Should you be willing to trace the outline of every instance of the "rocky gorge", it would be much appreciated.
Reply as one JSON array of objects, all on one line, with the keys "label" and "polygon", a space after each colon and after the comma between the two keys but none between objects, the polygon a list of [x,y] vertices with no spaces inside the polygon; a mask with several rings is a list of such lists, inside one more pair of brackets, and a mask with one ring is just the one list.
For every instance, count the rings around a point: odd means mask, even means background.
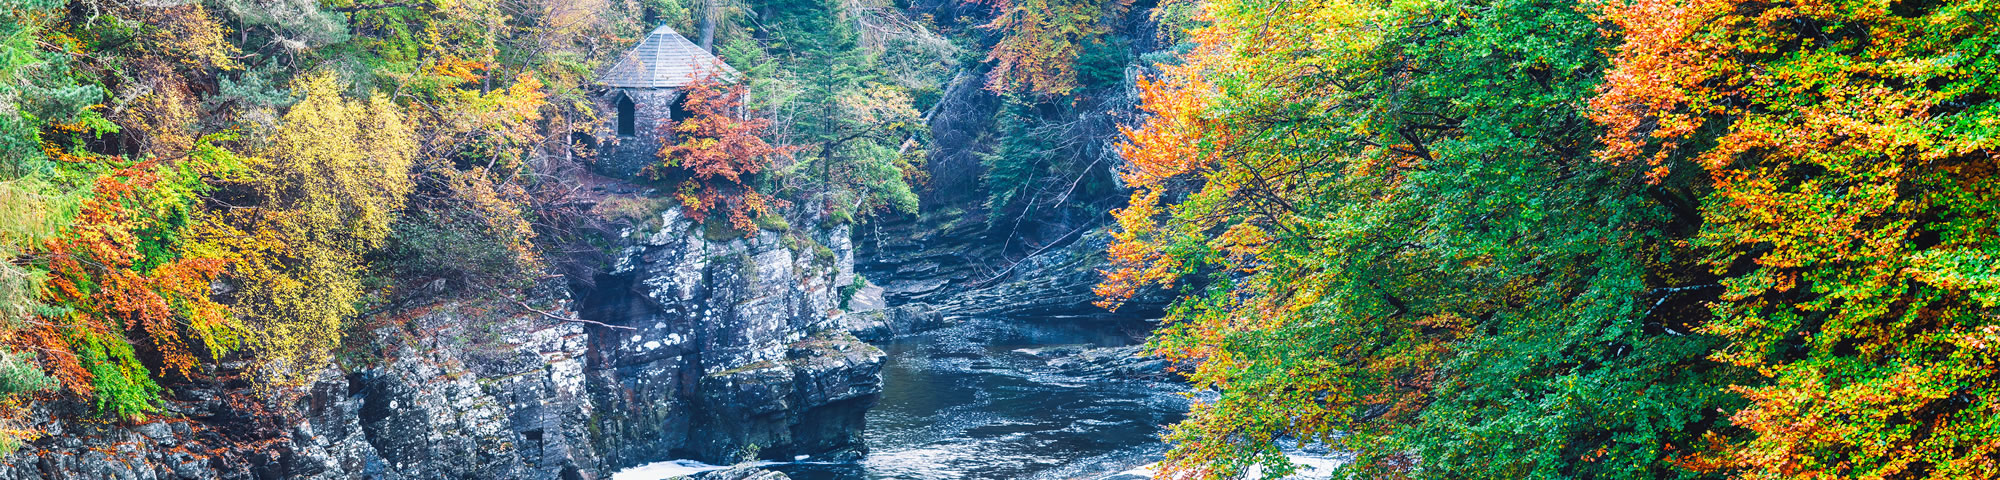
[{"label": "rocky gorge", "polygon": [[[942,328],[957,346],[896,349],[942,355],[944,372],[994,361],[1017,366],[1035,378],[1114,385],[1112,398],[1165,398],[1170,379],[1163,361],[1145,358],[1135,341],[1148,327],[1130,315],[1108,316],[1069,292],[1085,291],[1102,261],[1100,231],[1036,253],[998,281],[965,281],[978,273],[936,245],[966,244],[946,228],[886,246],[878,235],[863,235],[858,249],[844,225],[720,237],[672,208],[624,233],[624,242],[586,290],[573,290],[553,282],[505,300],[442,302],[368,316],[363,341],[294,403],[278,404],[256,396],[238,371],[216,370],[175,386],[170,419],[137,424],[67,421],[53,411],[35,417],[47,435],[0,466],[0,479],[608,479],[621,469],[674,458],[720,464],[805,458],[847,466],[870,452],[864,420],[885,391],[885,348]],[[1068,317],[1051,325],[1127,325],[1099,334],[1006,333]],[[1132,438],[1150,438],[1149,429],[1183,407],[1162,399]],[[706,472],[695,478],[784,478],[782,473],[740,468]],[[1020,342],[1056,346],[993,350],[969,365],[952,358]],[[1092,347],[1091,335],[1125,338],[1107,347]],[[927,296],[910,287],[946,280]],[[915,221],[892,228],[919,229]]]},{"label": "rocky gorge", "polygon": [[[610,198],[644,206],[645,214],[601,246],[604,256],[529,289],[397,304],[356,317],[336,361],[296,396],[267,397],[257,392],[249,358],[223,362],[167,382],[161,412],[138,423],[101,419],[88,403],[59,397],[37,402],[14,429],[38,433],[0,464],[0,479],[459,479],[608,480],[624,469],[677,458],[724,466],[768,460],[801,464],[780,473],[746,467],[702,472],[710,480],[883,478],[876,472],[854,473],[874,445],[896,444],[895,459],[924,455],[932,445],[882,437],[930,427],[907,423],[884,434],[864,428],[894,374],[907,384],[893,414],[918,413],[939,424],[1001,419],[922,395],[932,381],[972,383],[950,400],[998,410],[1038,407],[1030,401],[999,405],[980,399],[995,394],[1069,398],[1083,410],[1024,420],[1062,427],[1061,440],[1038,448],[1095,452],[1068,460],[1061,471],[1081,475],[1098,466],[1128,463],[1157,454],[1156,428],[1186,408],[1167,396],[1165,362],[1141,358],[1140,338],[1167,300],[1155,291],[1112,314],[1092,304],[1109,237],[1104,205],[1121,194],[1114,186],[1113,129],[1135,105],[1128,80],[1113,78],[1092,86],[1088,102],[1041,114],[1034,122],[1077,126],[1062,134],[1073,148],[1037,188],[1049,205],[984,208],[981,158],[998,150],[1009,101],[987,88],[983,66],[963,65],[944,78],[922,120],[930,138],[922,210],[853,221],[803,207],[747,234],[692,219],[651,186],[628,182],[632,166],[589,165],[588,184],[613,176]],[[1139,67],[1138,54],[1159,49],[1146,14],[1117,19],[1120,37],[1103,68],[1112,73]],[[918,0],[905,13],[971,31],[984,14],[957,0]],[[892,478],[1013,478],[1014,473],[1058,471],[960,466],[907,471]],[[984,455],[983,432],[1008,426],[963,424],[968,441],[945,446],[965,455]],[[1114,385],[1106,393],[1074,388],[1093,381]],[[1007,430],[1017,449],[1040,441]],[[1111,432],[1118,442],[1078,441]],[[1070,323],[1114,332],[1076,333]],[[1129,403],[1144,404],[1127,412],[1106,412]],[[616,105],[597,105],[608,121]],[[600,152],[578,151],[582,164]]]}]

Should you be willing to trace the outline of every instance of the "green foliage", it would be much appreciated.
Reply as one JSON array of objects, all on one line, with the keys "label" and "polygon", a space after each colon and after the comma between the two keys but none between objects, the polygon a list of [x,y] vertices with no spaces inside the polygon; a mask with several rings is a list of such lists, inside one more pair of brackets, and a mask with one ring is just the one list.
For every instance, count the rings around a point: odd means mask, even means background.
[{"label": "green foliage", "polygon": [[[61,229],[75,216],[79,207],[79,195],[54,195],[54,187],[35,176],[0,182],[0,257],[15,258],[37,248],[44,242],[60,233]],[[5,319],[5,328],[19,328],[23,319],[33,318],[46,308],[37,298],[46,278],[46,271],[8,262],[0,264],[0,319]]]},{"label": "green foliage", "polygon": [[737,462],[752,462],[758,459],[761,451],[761,447],[753,442],[744,446],[737,452],[736,456]]},{"label": "green foliage", "polygon": [[867,286],[867,279],[863,276],[859,274],[853,274],[854,280],[848,285],[841,286],[839,290],[840,297],[839,302],[839,309],[848,311],[850,302],[855,295]]},{"label": "green foliage", "polygon": [[93,129],[113,128],[91,107],[104,99],[104,91],[96,85],[77,81],[70,70],[75,62],[69,55],[45,50],[36,44],[43,31],[35,18],[64,3],[56,1],[21,1],[0,5],[0,160],[0,179],[14,179],[34,174],[49,175],[55,173],[55,168],[43,151],[43,128],[82,120]]},{"label": "green foliage", "polygon": [[[687,11],[676,1],[385,2],[264,0],[151,3],[24,0],[0,4],[0,257],[0,341],[8,352],[36,352],[32,357],[0,353],[0,415],[9,415],[52,380],[108,418],[135,420],[158,412],[162,386],[201,375],[204,364],[246,352],[263,393],[284,396],[320,372],[362,300],[441,277],[502,288],[542,277],[537,226],[573,226],[573,175],[551,159],[571,156],[569,128],[592,121],[582,87],[604,59],[602,43],[641,31],[640,10],[660,11],[684,21]],[[16,439],[11,426],[0,426],[0,448]]]},{"label": "green foliage", "polygon": [[710,217],[701,221],[702,235],[704,240],[713,243],[724,243],[744,238],[746,232],[739,230],[725,217]]},{"label": "green foliage", "polygon": [[[281,80],[283,67],[274,61],[245,71],[235,80],[225,75],[217,80],[219,90],[217,94],[204,100],[204,108],[220,110],[226,107],[235,114],[227,117],[254,129],[267,129],[276,127],[278,112],[298,100],[284,88]],[[219,119],[212,123],[223,124]]]},{"label": "green foliage", "polygon": [[74,352],[91,375],[93,407],[98,414],[114,419],[136,421],[160,410],[159,396],[164,390],[153,379],[150,372],[138,361],[133,347],[122,338],[84,333],[72,341]]},{"label": "green foliage", "polygon": [[1080,88],[1089,91],[1099,91],[1124,85],[1126,68],[1131,64],[1129,56],[1130,47],[1127,40],[1113,35],[1090,39],[1082,44],[1083,50],[1076,61],[1077,79]]},{"label": "green foliage", "polygon": [[[56,381],[34,365],[32,355],[4,351],[0,351],[0,399],[5,399],[10,403],[17,401],[21,396],[55,389],[58,385]],[[17,450],[28,440],[38,435],[34,432],[21,429],[19,421],[14,419],[0,419],[0,455],[8,455]]]},{"label": "green foliage", "polygon": [[[1638,170],[1592,161],[1590,148],[1602,131],[1582,115],[1606,68],[1602,50],[1592,18],[1565,3],[1456,1],[1385,5],[1337,1],[1275,2],[1244,0],[1211,3],[1216,29],[1204,32],[1186,65],[1170,68],[1164,84],[1149,86],[1147,102],[1155,117],[1131,136],[1127,182],[1140,188],[1121,217],[1116,270],[1102,291],[1116,299],[1141,286],[1198,275],[1206,286],[1183,295],[1152,347],[1166,355],[1203,361],[1190,379],[1220,393],[1172,431],[1171,470],[1201,478],[1229,477],[1263,464],[1267,477],[1291,470],[1278,442],[1294,438],[1359,453],[1347,469],[1355,475],[1454,478],[1668,478],[1700,476],[1676,466],[1677,447],[1695,445],[1743,401],[1722,387],[1751,376],[1706,360],[1719,342],[1689,331],[1682,316],[1702,277],[1675,241],[1688,231],[1633,178]],[[1173,192],[1182,181],[1197,185],[1194,192]],[[1162,208],[1163,193],[1184,197]]]},{"label": "green foliage", "polygon": [[1289,472],[1280,444],[1313,441],[1358,454],[1345,475],[1375,478],[1988,478],[2000,473],[1990,462],[1996,404],[1992,401],[1995,227],[1995,122],[1981,117],[1993,111],[1992,30],[1963,21],[1996,5],[1981,1],[1892,6],[1862,2],[1778,3],[1747,0],[1610,2],[1594,12],[1561,2],[1458,0],[1408,3],[1222,0],[1208,2],[1186,55],[1141,89],[1150,119],[1127,134],[1125,181],[1136,189],[1119,218],[1112,268],[1100,290],[1112,307],[1146,287],[1189,284],[1152,345],[1162,355],[1201,362],[1189,379],[1218,393],[1170,433],[1169,475],[1229,479],[1262,465],[1267,477]]},{"label": "green foliage", "polygon": [[416,210],[401,218],[388,237],[386,246],[381,254],[401,285],[419,285],[422,279],[443,280],[458,288],[473,287],[514,288],[523,287],[538,272],[536,264],[522,262],[522,257],[505,246],[513,239],[497,238],[494,231],[475,221],[432,210]]},{"label": "green foliage", "polygon": [[[1088,106],[1063,106],[1046,103],[1033,103],[1024,97],[1008,97],[994,120],[993,145],[991,152],[977,152],[983,171],[980,180],[986,191],[987,222],[995,226],[1092,209],[1086,199],[1103,198],[1116,191],[1111,185],[1110,166],[1116,153],[1107,149],[1108,144],[1095,137],[1116,131],[1114,121],[1086,110]],[[1122,79],[1122,69],[1116,72]]]},{"label": "green foliage", "polygon": [[[889,9],[869,8],[855,10],[836,0],[777,0],[752,3],[757,10],[773,13],[761,22],[772,33],[762,45],[740,44],[723,49],[733,64],[751,73],[759,109],[789,121],[775,129],[800,149],[793,154],[794,163],[778,167],[782,189],[798,193],[825,211],[843,211],[860,218],[882,211],[914,213],[918,202],[911,175],[925,154],[919,143],[923,125],[911,92],[932,87],[948,74],[942,70],[956,50],[950,43]],[[858,30],[857,22],[877,26]]]},{"label": "green foliage", "polygon": [[995,9],[995,18],[984,27],[1000,31],[1002,38],[991,48],[988,58],[993,64],[987,88],[1000,93],[1030,93],[1046,96],[1069,95],[1080,86],[1079,64],[1092,62],[1079,60],[1087,55],[1093,42],[1101,42],[1101,36],[1110,32],[1110,26],[1132,2],[1128,0],[977,0],[970,2],[989,4]]},{"label": "green foliage", "polygon": [[[988,190],[986,209],[991,212],[1006,212],[1027,209],[1021,203],[1032,200],[1038,189],[1050,183],[1046,179],[1065,173],[1058,166],[1067,158],[1056,144],[1054,136],[1033,130],[1040,122],[1031,116],[1032,106],[1016,102],[1009,102],[996,121],[996,129],[1000,140],[996,152],[980,154],[980,160],[984,170],[982,182]],[[997,222],[1010,219],[1007,215],[991,215],[988,221]]]},{"label": "green foliage", "polygon": [[814,264],[826,268],[836,267],[837,256],[830,248],[818,242],[812,243],[813,251],[813,255]]},{"label": "green foliage", "polygon": [[51,390],[57,386],[55,380],[33,365],[31,355],[9,352],[0,352],[0,397],[10,397],[20,394]]},{"label": "green foliage", "polygon": [[837,209],[828,214],[822,225],[824,229],[830,229],[845,225],[850,225],[854,223],[855,219],[852,213],[845,209]]},{"label": "green foliage", "polygon": [[1701,451],[1687,454],[1687,465],[1697,471],[1759,479],[1811,475],[1869,478],[1950,479],[2000,477],[1991,446],[2000,435],[2000,391],[1992,374],[2000,365],[1992,340],[2000,330],[2000,215],[2000,119],[1999,31],[1989,25],[2000,3],[1976,0],[1897,4],[1835,0],[1802,5],[1756,0],[1703,0],[1662,4],[1606,4],[1599,13],[1624,33],[1592,113],[1607,128],[1599,154],[1608,162],[1649,166],[1645,180],[1670,185],[1679,171],[1691,170],[1706,183],[1699,205],[1700,229],[1689,245],[1705,255],[1702,266],[1720,277],[1713,319],[1698,326],[1727,342],[1711,359],[1760,373],[1756,381],[1734,382],[1728,388],[1748,401]]},{"label": "green foliage", "polygon": [[[138,419],[156,410],[161,390],[149,369],[138,360],[140,347],[161,365],[161,374],[188,375],[197,363],[227,354],[238,345],[236,328],[227,319],[223,307],[209,298],[211,282],[221,273],[222,261],[182,248],[197,197],[209,190],[201,179],[229,168],[225,159],[209,154],[206,140],[185,160],[168,166],[147,162],[120,166],[97,178],[64,232],[33,247],[35,275],[43,277],[30,321],[11,326],[13,343],[49,354],[39,357],[47,371],[72,392],[89,398],[98,414],[117,419]],[[71,160],[102,161],[94,156],[77,156]]]},{"label": "green foliage", "polygon": [[[1436,471],[1473,478],[1668,477],[1689,475],[1671,465],[1668,445],[1694,445],[1708,426],[1741,401],[1721,391],[1720,385],[1745,379],[1743,373],[1704,361],[1714,339],[1677,334],[1650,313],[1690,278],[1647,271],[1678,259],[1666,233],[1676,228],[1666,209],[1628,181],[1632,171],[1589,162],[1584,149],[1601,130],[1580,116],[1604,69],[1600,43],[1548,40],[1595,38],[1597,26],[1586,14],[1560,2],[1507,2],[1476,9],[1449,3],[1408,13],[1402,53],[1424,72],[1407,85],[1386,84],[1407,96],[1378,103],[1384,111],[1401,114],[1378,131],[1408,132],[1435,123],[1434,112],[1457,118],[1456,131],[1435,137],[1426,146],[1438,159],[1409,174],[1402,196],[1422,220],[1420,232],[1442,253],[1440,264],[1485,263],[1445,270],[1477,283],[1467,293],[1522,300],[1474,326],[1496,334],[1469,342],[1447,368],[1454,374],[1433,393],[1436,399],[1423,415],[1424,426],[1403,436],[1417,455],[1435,462]],[[1491,458],[1494,451],[1516,451],[1507,458]],[[1453,292],[1410,292],[1433,297]]]},{"label": "green foliage", "polygon": [[1128,21],[1129,0],[1003,0],[969,2],[993,6],[995,17],[982,28],[995,31],[998,37],[988,51],[988,89],[1001,94],[1001,103],[986,135],[974,145],[959,146],[979,162],[979,178],[990,225],[1012,228],[1025,222],[1099,215],[1102,207],[1092,203],[1117,194],[1113,176],[1116,153],[1107,139],[1115,137],[1120,120],[1113,115],[1130,107],[1127,70],[1152,64],[1145,61],[1135,63],[1132,36],[1154,34],[1119,27]]},{"label": "green foliage", "polygon": [[313,0],[222,0],[217,2],[244,27],[261,27],[270,31],[274,41],[283,42],[287,48],[298,50],[317,48],[344,41],[350,37],[346,21],[338,14],[321,9],[321,3]]},{"label": "green foliage", "polygon": [[645,228],[657,228],[660,214],[675,203],[674,198],[645,196],[612,196],[606,198],[592,209],[592,213],[607,219]]},{"label": "green foliage", "polygon": [[[440,280],[455,292],[486,294],[497,290],[527,288],[539,277],[544,267],[534,244],[536,234],[525,216],[526,192],[516,184],[495,182],[483,168],[461,170],[434,163],[419,167],[412,202],[394,224],[379,255],[371,263],[383,268],[401,286],[431,285]],[[431,295],[447,292],[428,291]]]}]

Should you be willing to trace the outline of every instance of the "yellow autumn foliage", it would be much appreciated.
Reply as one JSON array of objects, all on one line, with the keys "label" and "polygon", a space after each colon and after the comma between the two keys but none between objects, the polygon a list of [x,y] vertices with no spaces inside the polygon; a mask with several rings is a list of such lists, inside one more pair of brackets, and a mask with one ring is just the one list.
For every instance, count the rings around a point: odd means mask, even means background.
[{"label": "yellow autumn foliage", "polygon": [[[74,196],[55,195],[47,191],[53,189],[36,177],[0,181],[0,257],[15,258],[56,234],[73,215],[78,203]],[[34,314],[35,297],[42,285],[44,272],[11,262],[0,262],[0,326],[11,327]]]},{"label": "yellow autumn foliage", "polygon": [[307,383],[329,360],[331,350],[341,342],[343,322],[356,313],[356,304],[362,297],[362,255],[381,246],[412,187],[409,173],[418,143],[399,107],[379,95],[366,101],[345,99],[334,76],[323,74],[304,77],[295,88],[304,95],[268,136],[269,143],[246,162],[247,172],[229,180],[235,189],[254,198],[249,207],[214,209],[202,221],[203,237],[232,261],[234,291],[229,294],[238,313],[254,333],[252,344],[258,349],[257,378],[264,393],[280,392]]}]

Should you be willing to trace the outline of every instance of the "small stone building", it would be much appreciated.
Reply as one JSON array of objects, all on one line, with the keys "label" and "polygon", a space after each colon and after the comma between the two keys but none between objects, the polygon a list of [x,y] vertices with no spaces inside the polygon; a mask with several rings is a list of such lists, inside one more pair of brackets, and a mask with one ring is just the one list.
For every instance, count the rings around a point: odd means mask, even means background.
[{"label": "small stone building", "polygon": [[701,78],[712,76],[718,81],[728,83],[740,78],[740,73],[664,24],[649,33],[598,79],[593,99],[606,124],[600,131],[606,136],[597,141],[599,169],[605,173],[626,176],[635,176],[644,168],[657,162],[664,130],[670,122],[686,115],[680,104],[683,88]]}]

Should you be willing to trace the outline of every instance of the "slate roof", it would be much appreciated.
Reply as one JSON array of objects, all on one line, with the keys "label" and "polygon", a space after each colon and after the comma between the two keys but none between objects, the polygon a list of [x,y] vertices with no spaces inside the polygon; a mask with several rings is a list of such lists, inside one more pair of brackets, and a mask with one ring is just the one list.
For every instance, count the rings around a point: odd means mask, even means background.
[{"label": "slate roof", "polygon": [[599,78],[598,83],[613,87],[636,88],[668,88],[686,86],[702,76],[714,73],[721,80],[727,82],[739,77],[739,72],[665,25],[661,25],[646,35],[644,39]]}]

